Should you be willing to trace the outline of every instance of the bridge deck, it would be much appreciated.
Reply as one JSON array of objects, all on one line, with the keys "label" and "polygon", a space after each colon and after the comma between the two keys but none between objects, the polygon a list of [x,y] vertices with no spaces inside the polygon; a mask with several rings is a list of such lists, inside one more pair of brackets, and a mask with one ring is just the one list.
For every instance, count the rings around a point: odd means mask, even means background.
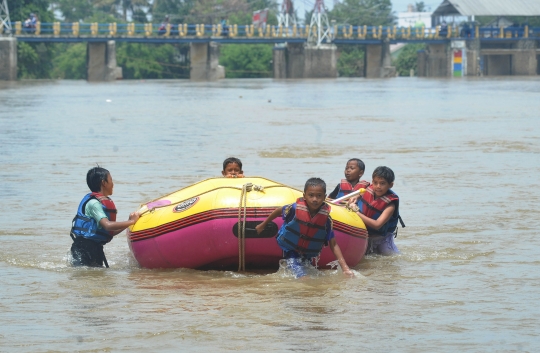
[{"label": "bridge deck", "polygon": [[[316,31],[314,27],[297,26],[286,28],[275,26],[266,26],[266,28],[256,28],[252,25],[241,26],[237,25],[228,26],[197,24],[186,24],[161,26],[149,23],[145,24],[89,23],[37,23],[34,27],[24,28],[21,22],[13,22],[12,26],[16,39],[25,42],[102,42],[108,40],[123,42],[150,43],[202,43],[209,42],[250,44],[305,43],[311,31]],[[383,41],[394,43],[445,43],[453,39],[470,39],[479,38],[483,41],[513,41],[525,38],[534,38],[540,40],[540,27],[512,27],[504,28],[486,27],[464,28],[452,27],[444,28],[363,26],[336,26],[327,29],[332,39],[328,43],[344,45],[379,44]]]}]

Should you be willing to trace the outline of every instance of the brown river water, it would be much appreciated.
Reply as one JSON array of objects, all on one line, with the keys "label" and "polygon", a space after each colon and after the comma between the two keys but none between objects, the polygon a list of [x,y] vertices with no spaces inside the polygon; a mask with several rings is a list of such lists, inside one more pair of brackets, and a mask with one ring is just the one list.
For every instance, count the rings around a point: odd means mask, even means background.
[{"label": "brown river water", "polygon": [[[540,191],[540,78],[452,80],[399,78],[387,80],[346,79],[291,81],[253,80],[226,80],[215,83],[192,83],[188,81],[124,81],[95,85],[80,81],[43,81],[0,83],[0,254],[0,351],[5,352],[256,352],[361,352],[537,352],[540,348],[540,239],[538,235]],[[365,180],[378,165],[388,165],[397,174],[394,189],[401,197],[401,213],[406,225],[395,240],[402,253],[393,257],[367,256],[355,268],[356,278],[345,278],[340,272],[329,270],[304,280],[295,280],[282,271],[275,273],[246,273],[187,270],[151,270],[140,268],[131,256],[124,232],[105,247],[110,269],[72,268],[68,263],[71,240],[68,231],[79,201],[87,191],[85,172],[97,163],[110,170],[115,183],[114,198],[122,221],[142,203],[220,173],[222,160],[231,155],[242,159],[246,175],[263,176],[301,189],[308,177],[317,176],[327,181],[330,192],[342,177],[347,158],[360,157],[366,164]]]}]

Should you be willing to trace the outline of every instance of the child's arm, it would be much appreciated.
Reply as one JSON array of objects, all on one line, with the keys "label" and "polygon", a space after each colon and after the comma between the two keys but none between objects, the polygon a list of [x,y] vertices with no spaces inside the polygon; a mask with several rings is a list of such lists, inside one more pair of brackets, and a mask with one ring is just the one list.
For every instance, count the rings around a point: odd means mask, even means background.
[{"label": "child's arm", "polygon": [[135,224],[137,220],[138,220],[140,216],[138,212],[134,212],[129,215],[128,221],[114,222],[110,221],[106,218],[102,218],[99,223],[101,227],[110,232],[114,234],[111,235],[117,235],[130,226]]},{"label": "child's arm", "polygon": [[388,221],[393,214],[395,210],[395,205],[392,203],[384,209],[382,213],[377,220],[372,219],[366,216],[359,212],[355,213],[362,219],[366,226],[367,226],[373,229],[378,230]]},{"label": "child's arm", "polygon": [[267,224],[273,220],[281,215],[282,211],[282,207],[278,207],[268,216],[266,220],[256,226],[255,228],[258,234],[260,234],[265,228]]},{"label": "child's arm", "polygon": [[353,276],[354,275],[348,266],[343,256],[339,246],[336,241],[335,238],[332,238],[329,243],[330,245],[331,250],[335,256],[339,263],[341,267],[344,274],[349,276]]}]

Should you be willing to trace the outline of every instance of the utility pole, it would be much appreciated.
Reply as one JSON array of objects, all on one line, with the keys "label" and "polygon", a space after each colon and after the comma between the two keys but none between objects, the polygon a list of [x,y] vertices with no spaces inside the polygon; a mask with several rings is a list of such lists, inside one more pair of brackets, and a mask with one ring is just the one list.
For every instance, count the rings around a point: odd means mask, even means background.
[{"label": "utility pole", "polygon": [[[316,0],[314,7],[313,12],[310,23],[309,29],[308,40],[308,44],[320,46],[325,38],[329,43],[331,40],[331,27],[330,27],[324,3],[324,0]],[[313,31],[313,26],[316,26],[316,31]]]},{"label": "utility pole", "polygon": [[295,15],[293,1],[291,0],[283,0],[280,12],[278,16],[278,26],[282,26],[284,28],[288,28],[297,24],[297,20]]},{"label": "utility pole", "polygon": [[5,32],[6,33],[11,34],[11,29],[12,31],[8,7],[7,4],[7,0],[0,0],[1,1],[0,6],[0,32],[1,34],[4,30]]}]

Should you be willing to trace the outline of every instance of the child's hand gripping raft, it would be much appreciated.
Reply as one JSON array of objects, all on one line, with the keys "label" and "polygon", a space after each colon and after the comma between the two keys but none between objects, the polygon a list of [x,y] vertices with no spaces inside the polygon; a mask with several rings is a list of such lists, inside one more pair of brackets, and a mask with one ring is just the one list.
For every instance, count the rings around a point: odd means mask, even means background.
[{"label": "child's hand gripping raft", "polygon": [[330,206],[325,203],[326,193],[326,184],[321,178],[311,178],[306,182],[303,197],[298,199],[295,203],[278,208],[272,212],[266,220],[256,226],[256,231],[260,234],[269,222],[281,215],[284,222],[278,233],[277,242],[283,251],[289,269],[299,278],[307,275],[307,267],[320,253],[325,244],[329,244],[332,252],[338,261],[345,275],[354,276],[349,268],[335,239],[330,216]]}]

